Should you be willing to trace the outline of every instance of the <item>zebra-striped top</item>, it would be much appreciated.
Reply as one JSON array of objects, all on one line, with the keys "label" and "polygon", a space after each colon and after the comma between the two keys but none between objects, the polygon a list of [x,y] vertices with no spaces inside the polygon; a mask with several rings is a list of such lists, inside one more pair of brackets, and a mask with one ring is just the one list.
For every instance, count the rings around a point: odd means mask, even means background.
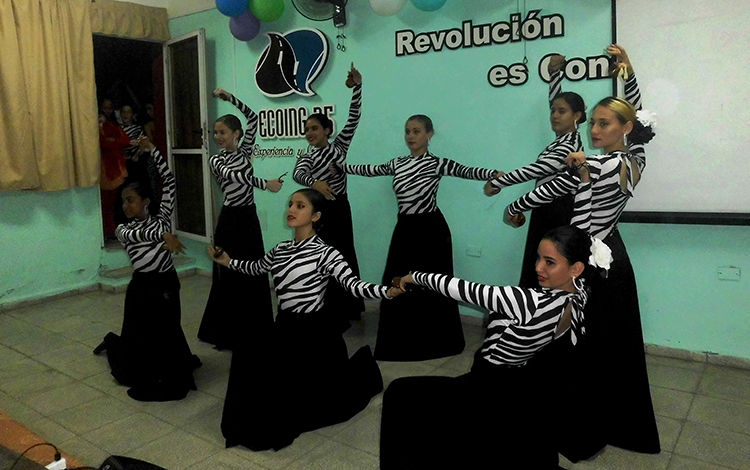
[{"label": "zebra-striped top", "polygon": [[257,114],[231,94],[229,101],[241,111],[247,120],[246,130],[241,143],[235,152],[228,152],[224,150],[210,158],[209,163],[212,171],[223,191],[225,196],[224,205],[229,206],[248,206],[254,204],[253,186],[265,190],[267,181],[263,179],[255,177],[252,162],[252,154],[256,136],[258,118]]},{"label": "zebra-striped top", "polygon": [[308,313],[318,311],[323,307],[326,288],[331,277],[355,297],[377,299],[389,298],[387,292],[389,288],[365,282],[355,276],[339,251],[323,242],[318,236],[315,235],[300,242],[290,241],[281,242],[262,258],[255,261],[247,261],[232,259],[229,264],[229,268],[251,275],[258,275],[270,272],[273,279],[280,309],[301,313]]},{"label": "zebra-striped top", "polygon": [[[128,136],[129,136],[131,140],[136,140],[142,135],[144,135],[142,127],[136,124],[132,124],[127,126],[123,126],[123,129]],[[129,159],[133,157],[137,154],[139,147],[137,146],[129,146],[124,149],[126,155]]]},{"label": "zebra-striped top", "polygon": [[[510,172],[500,178],[496,178],[491,181],[491,185],[498,190],[513,185],[536,179],[536,187],[551,180],[557,175],[566,171],[566,165],[565,160],[569,153],[583,151],[580,135],[577,130],[559,136],[547,146],[534,163]],[[549,96],[550,108],[553,104],[555,99],[561,91],[561,83],[563,79],[563,71],[561,70],[552,75],[549,85]]]},{"label": "zebra-striped top", "polygon": [[135,271],[142,272],[165,272],[173,269],[172,261],[170,252],[162,248],[164,244],[163,233],[171,231],[171,217],[173,208],[175,187],[175,179],[167,164],[165,159],[158,150],[154,149],[151,153],[163,182],[163,190],[158,215],[150,216],[144,220],[135,220],[127,224],[122,224],[118,226],[115,233],[118,239],[123,245],[128,253]]},{"label": "zebra-striped top", "polygon": [[372,177],[379,176],[393,175],[393,186],[399,207],[399,214],[418,214],[432,212],[438,209],[436,200],[439,183],[442,176],[452,176],[467,179],[488,181],[496,175],[497,171],[481,168],[467,167],[449,159],[437,157],[428,152],[418,157],[407,156],[398,157],[380,165],[354,165],[344,164],[343,169],[346,173]]},{"label": "zebra-striped top", "polygon": [[585,334],[583,319],[583,311],[588,297],[584,290],[574,293],[561,290],[544,288],[523,288],[512,286],[492,286],[475,283],[444,275],[413,272],[413,278],[415,283],[458,301],[467,302],[489,310],[489,321],[483,343],[478,354],[490,363],[500,365],[523,366],[532,358],[534,354],[555,340],[555,331],[567,307],[571,305],[571,339],[575,345],[579,337]]},{"label": "zebra-striped top", "polygon": [[[617,151],[602,155],[586,157],[589,166],[590,178],[588,183],[582,183],[578,175],[565,173],[538,187],[533,191],[523,196],[508,206],[508,212],[511,216],[538,207],[566,194],[576,193],[571,224],[585,230],[594,237],[604,239],[615,229],[620,216],[633,192],[635,186],[646,165],[644,145],[640,144],[629,145],[629,152]],[[635,76],[633,73],[625,83],[626,99],[637,109],[641,109],[641,97]],[[625,166],[625,186],[621,185],[621,173]]]},{"label": "zebra-striped top", "polygon": [[293,175],[294,180],[299,184],[310,187],[319,179],[328,183],[336,194],[345,194],[347,190],[347,180],[346,173],[340,172],[332,173],[329,168],[333,164],[341,167],[345,162],[348,149],[351,143],[361,115],[361,84],[357,84],[353,88],[352,100],[350,106],[348,119],[346,125],[336,137],[333,142],[322,148],[316,148],[299,158],[296,163]]}]

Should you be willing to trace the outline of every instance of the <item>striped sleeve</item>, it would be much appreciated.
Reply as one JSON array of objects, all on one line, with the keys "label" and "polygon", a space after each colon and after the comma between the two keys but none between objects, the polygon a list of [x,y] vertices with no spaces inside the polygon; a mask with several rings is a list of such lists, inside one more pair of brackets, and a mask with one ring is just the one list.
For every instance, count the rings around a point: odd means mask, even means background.
[{"label": "striped sleeve", "polygon": [[230,98],[229,101],[243,113],[247,121],[246,130],[239,148],[241,150],[251,154],[256,138],[258,119],[258,115],[241,101],[234,96],[230,94]]},{"label": "striped sleeve", "polygon": [[591,228],[592,205],[591,201],[592,197],[592,184],[590,181],[585,183],[584,182],[580,182],[575,196],[572,216],[570,224],[581,229],[589,233]]},{"label": "striped sleeve", "polygon": [[156,164],[157,170],[162,180],[163,186],[159,212],[158,216],[168,231],[171,227],[171,221],[174,205],[174,199],[176,187],[176,181],[174,176],[169,168],[166,160],[156,147],[151,153],[154,163]]},{"label": "striped sleeve", "polygon": [[303,186],[312,187],[316,180],[311,176],[312,162],[310,155],[305,155],[297,159],[293,175],[294,181]]},{"label": "striped sleeve", "polygon": [[468,167],[450,159],[437,157],[438,161],[438,165],[437,170],[438,174],[445,176],[451,176],[466,179],[487,181],[493,178],[497,174],[497,170],[474,167]]},{"label": "striped sleeve", "polygon": [[253,186],[262,190],[266,190],[267,188],[267,184],[268,180],[264,179],[254,176],[252,176],[251,180],[252,186]]},{"label": "striped sleeve", "polygon": [[569,154],[577,151],[578,147],[578,132],[571,134],[571,139],[563,139],[556,141],[554,146],[550,149],[546,150],[535,162],[506,174],[499,178],[493,178],[490,183],[494,188],[499,189],[556,174],[565,168],[565,160]]},{"label": "striped sleeve", "polygon": [[441,274],[414,272],[412,276],[416,284],[426,287],[452,299],[472,304],[493,312],[501,312],[523,324],[528,320],[528,301],[524,289],[508,286],[503,287],[480,284]]},{"label": "striped sleeve", "polygon": [[519,214],[541,206],[550,202],[557,198],[574,192],[578,185],[580,178],[564,172],[552,180],[536,188],[532,191],[523,196],[508,206],[508,213],[512,216]]},{"label": "striped sleeve", "polygon": [[[635,74],[631,74],[625,82],[624,90],[625,92],[625,99],[633,105],[638,110],[642,110],[642,100],[640,91]],[[641,172],[644,170],[646,165],[645,150],[644,144],[629,144],[629,151],[635,158]]]},{"label": "striped sleeve", "polygon": [[250,275],[254,276],[267,273],[270,271],[274,260],[277,247],[276,247],[266,254],[260,259],[255,261],[231,259],[228,268]]},{"label": "striped sleeve", "polygon": [[[226,158],[215,156],[211,158],[213,173],[218,177],[222,178],[232,183],[243,184],[241,185],[259,187],[263,184],[261,179],[254,177],[252,165],[245,165],[235,168],[228,164],[227,163]],[[265,189],[264,185],[261,189]]]},{"label": "striped sleeve", "polygon": [[395,174],[395,168],[394,161],[392,160],[388,162],[380,165],[370,165],[364,164],[356,165],[344,164],[343,167],[344,173],[362,176],[371,177],[393,175]]},{"label": "striped sleeve", "polygon": [[361,280],[355,275],[338,250],[332,247],[327,247],[326,251],[320,259],[319,270],[323,273],[330,275],[347,291],[357,298],[380,299],[385,299],[389,298],[387,294],[389,287],[372,284]]},{"label": "striped sleeve", "polygon": [[563,68],[550,76],[549,88],[549,92],[548,97],[550,107],[552,107],[555,99],[561,92],[561,84],[564,77]]},{"label": "striped sleeve", "polygon": [[362,85],[358,84],[353,87],[352,98],[347,123],[334,140],[333,144],[343,153],[346,153],[352,141],[356,129],[359,123],[361,115],[361,103]]}]

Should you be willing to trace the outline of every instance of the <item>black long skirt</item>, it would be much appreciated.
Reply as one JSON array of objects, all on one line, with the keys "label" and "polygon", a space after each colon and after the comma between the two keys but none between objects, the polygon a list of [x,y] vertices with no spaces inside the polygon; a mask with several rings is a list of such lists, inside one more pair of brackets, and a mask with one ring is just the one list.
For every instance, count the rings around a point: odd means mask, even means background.
[{"label": "black long skirt", "polygon": [[325,310],[314,313],[296,313],[280,311],[269,333],[265,335],[252,334],[242,346],[234,349],[221,427],[227,447],[241,445],[255,451],[271,449],[278,450],[291,444],[301,433],[347,421],[366,407],[372,397],[381,392],[383,387],[381,374],[368,346],[363,346],[349,359],[345,341],[341,335],[338,318]]},{"label": "black long skirt", "polygon": [[[355,276],[360,277],[360,273],[354,243],[351,208],[346,194],[337,194],[335,200],[327,201],[324,222],[318,233],[322,240],[339,251],[352,270]],[[326,307],[328,311],[340,313],[344,322],[351,320],[358,320],[365,308],[363,299],[355,297],[335,282],[330,282],[327,288],[325,296]]]},{"label": "black long skirt", "polygon": [[[407,295],[381,301],[379,324],[376,343],[375,356],[376,360],[395,361],[421,361],[460,354],[466,346],[457,302],[428,289],[413,289]],[[437,210],[429,213],[409,215],[400,214],[392,237],[383,278],[383,285],[390,285],[394,277],[403,276],[412,271],[438,273],[453,276],[452,240],[450,230],[441,212]]]},{"label": "black long skirt", "polygon": [[556,199],[549,203],[532,210],[530,217],[519,283],[519,287],[532,288],[539,286],[535,267],[537,258],[538,246],[546,232],[557,227],[570,224],[573,210],[574,196],[570,194]]},{"label": "black long skirt", "polygon": [[191,373],[200,363],[197,357],[192,355],[181,326],[180,284],[176,273],[173,269],[165,273],[151,272],[147,273],[135,272],[126,292],[123,322],[121,336],[110,332],[105,338],[105,344],[112,375],[120,384],[132,387],[129,393],[132,397],[146,401],[160,401],[184,398],[188,391],[197,389]]},{"label": "black long skirt", "polygon": [[[238,343],[243,341],[248,332],[254,329],[267,330],[273,322],[273,311],[268,275],[249,276],[214,262],[212,285],[198,334],[200,340],[213,344],[220,349],[233,349]],[[248,260],[257,260],[265,255],[260,225],[257,217],[255,205],[238,207],[224,206],[220,214],[214,237],[216,246],[223,248],[233,259]]]},{"label": "black long skirt", "polygon": [[549,378],[534,371],[532,366],[513,367],[493,365],[480,358],[476,358],[471,372],[459,377],[406,377],[393,381],[384,394],[380,444],[380,469],[385,470],[452,468],[481,469],[558,469],[558,456],[554,446],[551,407],[556,399],[554,395],[545,396]]},{"label": "black long skirt", "polygon": [[590,279],[592,293],[585,308],[586,336],[583,346],[582,363],[585,368],[580,387],[587,399],[580,402],[586,418],[577,421],[578,429],[571,433],[586,436],[561,448],[561,452],[572,461],[589,458],[606,444],[641,453],[660,453],[660,445],[649,386],[635,276],[626,249],[619,233],[616,229],[603,241],[610,247],[614,259],[606,279]]}]

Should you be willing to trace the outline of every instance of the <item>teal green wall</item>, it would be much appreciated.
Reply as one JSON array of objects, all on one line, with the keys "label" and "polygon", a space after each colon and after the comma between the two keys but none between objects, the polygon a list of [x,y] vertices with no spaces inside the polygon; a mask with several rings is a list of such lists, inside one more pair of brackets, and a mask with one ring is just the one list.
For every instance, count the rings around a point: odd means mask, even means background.
[{"label": "teal green wall", "polygon": [[[750,277],[750,227],[732,227],[632,224],[621,224],[620,229],[636,273],[645,339],[647,343],[695,351],[708,351],[725,355],[750,358],[750,289],[747,282]],[[721,266],[736,266],[742,269],[740,282],[717,280],[717,268]]]},{"label": "teal green wall", "polygon": [[22,191],[0,192],[0,245],[2,252],[0,259],[0,304],[7,303],[55,294],[91,285],[96,283],[101,253],[102,227],[98,187],[52,192]]},{"label": "teal green wall", "polygon": [[[349,155],[351,162],[382,162],[406,152],[401,130],[406,116],[420,111],[433,116],[437,128],[432,147],[435,153],[471,165],[497,167],[506,171],[531,162],[552,137],[546,117],[545,86],[532,71],[529,82],[522,87],[493,89],[486,83],[486,71],[496,63],[510,64],[523,58],[521,47],[507,45],[426,54],[420,57],[393,57],[393,32],[398,29],[435,30],[458,26],[462,20],[487,21],[507,20],[508,13],[503,6],[482,7],[482,13],[472,12],[471,2],[450,1],[436,13],[420,13],[409,2],[401,13],[392,18],[376,17],[364,2],[350,2],[346,53],[333,51],[328,68],[313,86],[321,95],[307,100],[290,97],[270,102],[256,90],[251,73],[266,40],[260,36],[250,43],[232,42],[225,17],[213,10],[170,21],[173,37],[201,27],[207,31],[209,90],[219,85],[235,92],[254,108],[336,103],[338,126],[344,123],[350,95],[342,84],[352,60],[364,73],[363,118]],[[621,224],[621,230],[637,275],[646,343],[750,358],[750,299],[746,269],[740,282],[718,281],[715,268],[722,266],[750,267],[750,227]],[[97,187],[47,193],[18,191],[0,193],[0,304],[58,293],[95,283],[101,257],[101,222]],[[456,275],[482,282],[508,285],[517,281],[526,229],[513,230],[500,222],[503,207],[531,186],[512,188],[492,199],[481,195],[481,183],[447,178],[442,180],[439,201],[453,232]],[[350,198],[353,206],[356,242],[364,279],[379,283],[396,215],[396,206],[389,178],[350,178]],[[552,2],[547,12],[562,12],[566,17],[566,38],[539,40],[528,44],[530,65],[551,50],[579,56],[598,54],[609,36],[608,28],[582,28],[570,10],[572,2]],[[281,194],[256,193],[267,248],[291,235],[282,217],[287,198],[298,186],[289,177]],[[330,23],[302,22],[287,2],[287,11],[280,20],[262,30],[283,32],[298,26],[316,26],[335,39],[336,31]],[[277,158],[255,161],[258,175],[273,178],[293,167],[293,160]],[[607,83],[565,83],[565,88],[580,92],[590,104],[610,91]],[[587,1],[588,7],[580,20],[609,21],[599,2]],[[204,267],[211,267],[202,244],[187,241],[189,252]],[[304,147],[304,141],[259,141],[263,147]],[[210,119],[233,110],[228,105],[210,100]],[[483,249],[481,258],[465,256],[469,244]],[[414,233],[415,244],[429,233]],[[479,315],[477,311],[465,309],[464,313]],[[588,36],[573,39],[574,32]]]},{"label": "teal green wall", "polygon": [[[214,10],[170,21],[173,37],[200,28],[207,29],[209,88],[223,86],[257,109],[335,102],[337,125],[344,124],[350,93],[342,84],[352,60],[364,75],[362,120],[347,159],[353,163],[379,163],[407,152],[402,137],[404,119],[413,113],[426,113],[433,118],[437,130],[430,149],[437,155],[449,157],[468,165],[493,167],[507,171],[531,162],[553,136],[549,129],[545,99],[546,87],[537,76],[536,65],[542,56],[552,51],[582,57],[600,54],[611,34],[609,1],[566,2],[552,1],[527,2],[527,8],[544,8],[542,14],[562,13],[566,20],[566,37],[527,42],[530,71],[529,82],[523,86],[492,89],[485,78],[491,65],[520,62],[523,56],[521,44],[508,44],[395,58],[394,31],[408,28],[418,32],[460,27],[461,21],[472,19],[475,24],[507,20],[515,2],[484,2],[480,9],[472,2],[450,1],[438,12],[426,13],[416,10],[410,3],[394,18],[377,17],[363,1],[348,6],[347,52],[333,50],[326,70],[313,85],[319,95],[308,100],[290,97],[270,101],[258,92],[252,77],[258,55],[268,43],[262,32],[283,32],[302,26],[319,28],[335,41],[336,31],[330,23],[313,23],[297,15],[289,1],[282,19],[263,25],[260,36],[247,44],[233,40],[227,28],[228,19]],[[620,227],[637,275],[646,343],[750,358],[749,298],[746,278],[738,282],[717,280],[717,266],[750,267],[748,249],[750,228],[701,226],[624,224]],[[531,188],[531,184],[508,189],[496,198],[485,198],[480,183],[446,178],[441,183],[439,202],[453,233],[455,269],[456,275],[485,283],[510,284],[517,282],[526,229],[513,230],[500,222],[504,206]],[[396,205],[389,178],[348,178],[358,252],[363,279],[379,283],[396,215]],[[269,224],[264,233],[267,248],[291,236],[282,219],[286,199],[298,186],[290,180],[279,195],[258,193],[259,211]],[[608,81],[565,83],[563,88],[581,93],[590,105],[611,91]],[[294,162],[283,159],[267,159],[255,163],[257,174],[271,178],[292,168]],[[262,147],[304,147],[304,141],[259,140]],[[210,119],[233,110],[228,106],[211,101]],[[481,258],[466,256],[467,246],[481,247]],[[463,307],[463,314],[480,315],[479,311]],[[414,233],[414,244],[430,233]]]}]

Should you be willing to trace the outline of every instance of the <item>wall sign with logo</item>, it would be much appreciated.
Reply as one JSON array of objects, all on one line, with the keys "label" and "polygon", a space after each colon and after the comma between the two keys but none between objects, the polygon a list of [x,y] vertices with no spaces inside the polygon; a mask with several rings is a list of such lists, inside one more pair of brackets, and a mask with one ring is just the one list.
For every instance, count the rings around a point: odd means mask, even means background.
[{"label": "wall sign with logo", "polygon": [[310,28],[300,28],[284,33],[267,33],[269,44],[261,54],[256,65],[255,74],[255,81],[258,88],[264,95],[272,98],[286,96],[294,93],[304,96],[312,96],[316,94],[311,87],[314,80],[321,74],[327,63],[329,52],[328,40],[324,33],[319,30]]},{"label": "wall sign with logo", "polygon": [[[524,19],[520,13],[510,14],[510,21],[474,25],[471,20],[463,21],[461,27],[442,30],[416,33],[412,30],[400,30],[395,32],[395,56],[405,56],[435,52],[440,52],[446,49],[453,50],[537,40],[565,36],[565,24],[563,16],[559,14],[540,16],[541,10],[530,10]],[[609,57],[604,55],[581,58],[568,58],[564,70],[566,78],[573,81],[609,78]],[[491,66],[487,75],[488,82],[495,87],[501,87],[507,85],[522,85],[528,81],[529,71],[527,64],[521,62],[508,65],[499,64]],[[538,68],[540,78],[547,83],[550,78],[546,68],[552,54],[547,54],[540,60]]]}]

